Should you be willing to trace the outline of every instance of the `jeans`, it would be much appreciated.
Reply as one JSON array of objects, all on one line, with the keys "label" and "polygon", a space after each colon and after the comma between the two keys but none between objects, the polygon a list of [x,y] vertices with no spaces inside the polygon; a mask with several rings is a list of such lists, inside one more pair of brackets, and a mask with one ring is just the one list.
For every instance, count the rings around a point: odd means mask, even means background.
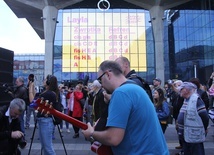
[{"label": "jeans", "polygon": [[52,140],[52,136],[54,128],[54,126],[53,121],[51,117],[41,117],[37,118],[39,126],[39,135],[42,148],[43,154],[44,155],[56,155],[55,151],[54,150]]},{"label": "jeans", "polygon": [[[66,129],[69,129],[69,123],[65,121],[66,127]],[[68,115],[66,114],[68,114],[68,109],[64,109],[64,114]],[[60,127],[62,130],[63,126],[63,119],[62,122],[60,123]]]},{"label": "jeans", "polygon": [[30,120],[32,111],[33,112],[34,120],[34,124],[36,120],[36,116],[35,109],[33,107],[27,106],[26,115],[26,117],[25,126],[28,127],[30,126]]}]

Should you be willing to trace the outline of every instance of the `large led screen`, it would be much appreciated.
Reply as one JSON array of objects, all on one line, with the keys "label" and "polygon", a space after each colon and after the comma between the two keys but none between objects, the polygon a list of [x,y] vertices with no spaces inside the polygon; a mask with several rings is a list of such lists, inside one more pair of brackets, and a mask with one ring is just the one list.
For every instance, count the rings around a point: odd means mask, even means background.
[{"label": "large led screen", "polygon": [[97,72],[99,66],[102,61],[107,60],[114,60],[118,57],[123,56],[127,57],[131,63],[131,68],[136,70],[138,72],[145,72],[147,68],[146,63],[146,49],[145,26],[145,13],[105,13],[63,13],[63,40],[62,63],[62,72]]}]

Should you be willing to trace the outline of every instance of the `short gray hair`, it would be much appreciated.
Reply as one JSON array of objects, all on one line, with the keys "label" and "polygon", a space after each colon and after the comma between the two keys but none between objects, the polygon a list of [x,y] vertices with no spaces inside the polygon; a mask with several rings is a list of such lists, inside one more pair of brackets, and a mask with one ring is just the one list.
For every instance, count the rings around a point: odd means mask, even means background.
[{"label": "short gray hair", "polygon": [[181,89],[185,88],[189,90],[196,90],[197,88],[198,87],[194,84],[190,82],[183,82],[178,88],[179,91],[181,91]]},{"label": "short gray hair", "polygon": [[25,109],[25,101],[24,100],[19,98],[17,98],[13,99],[10,103],[10,108],[17,109],[18,109],[18,110],[21,114]]},{"label": "short gray hair", "polygon": [[101,85],[98,80],[94,80],[92,84],[92,86],[99,87],[101,87]]},{"label": "short gray hair", "polygon": [[24,78],[20,76],[19,75],[18,80],[23,83],[24,83]]}]

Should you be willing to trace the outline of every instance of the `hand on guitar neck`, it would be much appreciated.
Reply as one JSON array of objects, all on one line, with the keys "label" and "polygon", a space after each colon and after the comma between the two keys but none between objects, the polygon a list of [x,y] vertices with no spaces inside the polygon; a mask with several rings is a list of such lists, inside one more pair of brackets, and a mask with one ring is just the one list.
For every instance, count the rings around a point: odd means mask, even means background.
[{"label": "hand on guitar neck", "polygon": [[[74,125],[84,130],[88,129],[88,125],[78,120],[63,113],[54,109],[51,102],[50,104],[48,100],[44,101],[41,97],[41,99],[39,98],[29,106],[33,107],[40,112],[44,114],[50,115],[48,114],[50,114],[61,119]],[[113,155],[112,150],[111,152],[111,147],[103,145],[98,142],[94,142],[92,145],[91,150],[97,154],[98,155]]]}]

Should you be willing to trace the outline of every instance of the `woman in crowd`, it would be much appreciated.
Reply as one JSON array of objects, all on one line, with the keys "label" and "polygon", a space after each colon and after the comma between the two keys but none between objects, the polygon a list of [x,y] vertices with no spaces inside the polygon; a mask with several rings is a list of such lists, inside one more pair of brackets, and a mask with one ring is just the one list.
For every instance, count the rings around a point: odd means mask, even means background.
[{"label": "woman in crowd", "polygon": [[[209,107],[212,108],[214,107],[214,80],[213,80],[212,84],[208,90],[209,95],[209,99],[210,103],[209,102]],[[214,79],[214,77],[212,78]]]},{"label": "woman in crowd", "polygon": [[[77,84],[75,88],[71,94],[70,93],[70,98],[68,102],[68,112],[70,116],[80,121],[84,121],[82,120],[83,112],[83,107],[82,109],[80,101],[83,97],[82,89],[82,85],[81,84]],[[73,125],[73,128],[75,133],[73,137],[74,138],[78,138],[79,136],[79,130],[80,128]]]},{"label": "woman in crowd", "polygon": [[[64,114],[65,114],[69,113],[66,111],[68,110],[67,107],[67,102],[66,98],[67,92],[65,89],[66,87],[62,84],[60,84],[59,87],[60,95],[60,99],[61,103],[63,106],[63,110]],[[65,121],[66,129],[67,133],[70,133],[69,127],[69,123]],[[60,132],[63,132],[63,120],[60,124]]]},{"label": "woman in crowd", "polygon": [[[48,115],[45,113],[38,112],[37,116],[39,131],[40,140],[42,148],[44,155],[54,155],[56,154],[53,147],[52,139],[54,128],[55,127],[53,121],[52,115]],[[44,81],[43,85],[44,83],[45,91],[39,95],[41,99],[42,97],[44,102],[48,101],[48,102],[53,104],[53,107],[55,107],[58,101],[59,93],[59,91],[56,77],[52,75],[48,75]]]},{"label": "woman in crowd", "polygon": [[165,99],[163,90],[161,88],[157,88],[157,90],[156,88],[153,95],[154,101],[154,103],[157,115],[160,122],[160,124],[163,132],[164,134],[167,127],[167,120],[169,116],[170,112],[168,105],[168,104]]}]

